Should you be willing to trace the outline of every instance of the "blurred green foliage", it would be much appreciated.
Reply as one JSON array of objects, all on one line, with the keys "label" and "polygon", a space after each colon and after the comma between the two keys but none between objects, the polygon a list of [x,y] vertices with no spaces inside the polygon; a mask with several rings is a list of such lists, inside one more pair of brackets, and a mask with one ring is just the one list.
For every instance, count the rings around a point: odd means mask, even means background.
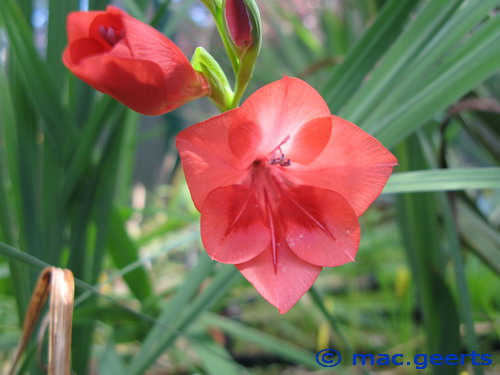
[{"label": "blurred green foliage", "polygon": [[[180,169],[173,139],[180,129],[217,113],[205,99],[158,118],[144,118],[88,87],[66,71],[59,59],[65,44],[65,19],[68,12],[79,8],[80,1],[1,0],[0,9],[0,254],[0,372],[5,372],[20,334],[20,328],[38,271],[47,264],[70,268],[78,279],[73,338],[73,369],[79,374],[201,373],[205,374],[284,373],[296,374],[323,370],[315,361],[315,351],[331,346],[345,353],[465,353],[473,350],[499,358],[500,350],[500,165],[499,0],[415,0],[257,1],[263,18],[263,45],[249,92],[286,74],[301,77],[321,91],[334,113],[358,124],[396,152],[400,164],[380,200],[361,218],[363,236],[356,262],[322,272],[314,288],[288,314],[281,316],[230,266],[212,263],[199,242],[198,219]],[[202,44],[229,73],[231,67],[208,13],[200,3],[191,0],[171,1],[123,0],[122,5],[133,15],[173,37],[187,54]],[[484,373],[484,367],[461,366],[433,366],[426,370],[432,374]],[[23,368],[31,374],[43,373],[28,354]],[[339,373],[369,372],[367,368],[342,365],[334,370]],[[104,9],[108,0],[89,0],[89,9]],[[391,367],[393,373],[414,374],[413,366]],[[369,371],[388,371],[383,366]]]}]

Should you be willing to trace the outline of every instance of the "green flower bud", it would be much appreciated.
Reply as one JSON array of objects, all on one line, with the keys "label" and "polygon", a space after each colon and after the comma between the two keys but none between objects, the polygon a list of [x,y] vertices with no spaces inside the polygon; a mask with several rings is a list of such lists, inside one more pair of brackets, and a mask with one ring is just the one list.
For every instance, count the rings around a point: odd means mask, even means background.
[{"label": "green flower bud", "polygon": [[194,69],[202,74],[208,82],[210,87],[211,92],[209,98],[223,111],[230,109],[232,104],[234,95],[230,85],[226,76],[219,64],[204,48],[198,47],[193,55],[191,62]]}]

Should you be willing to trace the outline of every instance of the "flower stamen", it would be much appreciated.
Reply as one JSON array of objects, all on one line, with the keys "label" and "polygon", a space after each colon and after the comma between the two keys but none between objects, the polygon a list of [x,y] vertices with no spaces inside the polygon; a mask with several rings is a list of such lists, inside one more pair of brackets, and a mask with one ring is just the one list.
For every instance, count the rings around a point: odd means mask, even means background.
[{"label": "flower stamen", "polygon": [[286,158],[281,148],[284,144],[290,140],[290,136],[288,134],[279,145],[267,155],[271,155],[270,156],[267,162],[270,165],[278,165],[282,167],[287,167],[291,165],[291,163],[290,159]]},{"label": "flower stamen", "polygon": [[[282,167],[287,167],[291,165],[291,163],[290,159],[286,159],[284,154],[282,152],[281,155],[279,158],[272,158],[266,162],[270,165],[278,165]],[[279,151],[281,152],[280,148]]]},{"label": "flower stamen", "polygon": [[117,44],[124,36],[124,32],[123,30],[118,33],[113,27],[108,27],[101,25],[98,30],[102,38],[111,46],[113,46]]}]

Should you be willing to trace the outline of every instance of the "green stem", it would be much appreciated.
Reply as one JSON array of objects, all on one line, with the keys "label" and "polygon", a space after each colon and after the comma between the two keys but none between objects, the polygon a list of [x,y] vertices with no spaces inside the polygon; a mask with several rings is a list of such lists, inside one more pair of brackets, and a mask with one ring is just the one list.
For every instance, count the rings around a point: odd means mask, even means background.
[{"label": "green stem", "polygon": [[216,25],[218,31],[231,63],[234,72],[236,77],[239,70],[240,63],[231,46],[231,42],[228,39],[226,31],[224,26],[223,19],[223,15],[222,10],[218,9],[220,10],[216,10],[212,13],[215,21]]},{"label": "green stem", "polygon": [[239,78],[239,73],[237,76],[234,93],[233,99],[231,105],[229,109],[233,109],[239,106],[242,97],[244,93],[245,92],[249,82],[248,80],[245,80],[243,85],[241,85],[241,81]]}]

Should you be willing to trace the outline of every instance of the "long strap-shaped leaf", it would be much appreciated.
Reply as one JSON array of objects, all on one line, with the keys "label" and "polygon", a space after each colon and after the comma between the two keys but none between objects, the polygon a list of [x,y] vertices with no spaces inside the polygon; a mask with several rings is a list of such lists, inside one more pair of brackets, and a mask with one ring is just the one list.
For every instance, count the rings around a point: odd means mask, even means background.
[{"label": "long strap-shaped leaf", "polygon": [[5,26],[9,39],[10,45],[25,79],[26,83],[30,90],[30,94],[45,123],[45,129],[54,149],[62,151],[60,156],[67,157],[72,150],[72,146],[76,140],[78,133],[75,120],[63,106],[59,95],[47,66],[41,60],[33,44],[31,32],[28,23],[13,0],[2,0],[0,4],[0,17]]},{"label": "long strap-shaped leaf", "polygon": [[[428,42],[422,48],[405,60],[403,65],[399,71],[399,75],[392,80],[387,82],[389,86],[379,87],[383,93],[383,100],[378,100],[376,107],[365,113],[368,124],[381,117],[400,104],[403,98],[410,98],[417,92],[430,84],[445,71],[437,69],[437,65],[443,68],[443,55],[446,54],[446,59],[453,62],[456,57],[451,60],[448,51],[456,51],[453,47],[459,45],[460,40],[482,20],[487,16],[489,11],[499,4],[500,0],[486,0],[478,2],[469,2],[457,10]],[[470,46],[461,45],[459,49],[467,48],[467,54]]]},{"label": "long strap-shaped leaf", "polygon": [[470,90],[474,88],[500,68],[500,50],[498,46],[498,36],[500,32],[500,17],[496,16],[490,20],[464,44],[464,48],[460,48],[453,54],[448,57],[443,64],[436,67],[432,81],[424,88],[413,93],[396,105],[387,113],[378,120],[367,124],[366,130],[376,136],[387,148],[395,145],[407,136],[425,124],[439,111],[452,104]]},{"label": "long strap-shaped leaf", "polygon": [[382,193],[432,192],[437,191],[452,191],[468,189],[500,189],[500,168],[495,168],[468,168],[446,169],[440,169],[416,171],[396,173],[392,175]]},{"label": "long strap-shaped leaf", "polygon": [[332,110],[336,113],[354,94],[365,77],[373,68],[377,62],[391,44],[398,36],[403,27],[406,24],[409,13],[420,3],[416,0],[392,0],[384,7],[371,27],[367,30],[363,36],[350,51],[344,61],[335,71],[321,90]]},{"label": "long strap-shaped leaf", "polygon": [[385,100],[386,93],[399,84],[405,68],[412,60],[426,45],[431,39],[445,24],[450,15],[463,0],[434,0],[427,3],[383,57],[379,66],[375,69],[371,78],[356,94],[347,104],[341,113],[355,123],[364,124],[367,115]]}]

